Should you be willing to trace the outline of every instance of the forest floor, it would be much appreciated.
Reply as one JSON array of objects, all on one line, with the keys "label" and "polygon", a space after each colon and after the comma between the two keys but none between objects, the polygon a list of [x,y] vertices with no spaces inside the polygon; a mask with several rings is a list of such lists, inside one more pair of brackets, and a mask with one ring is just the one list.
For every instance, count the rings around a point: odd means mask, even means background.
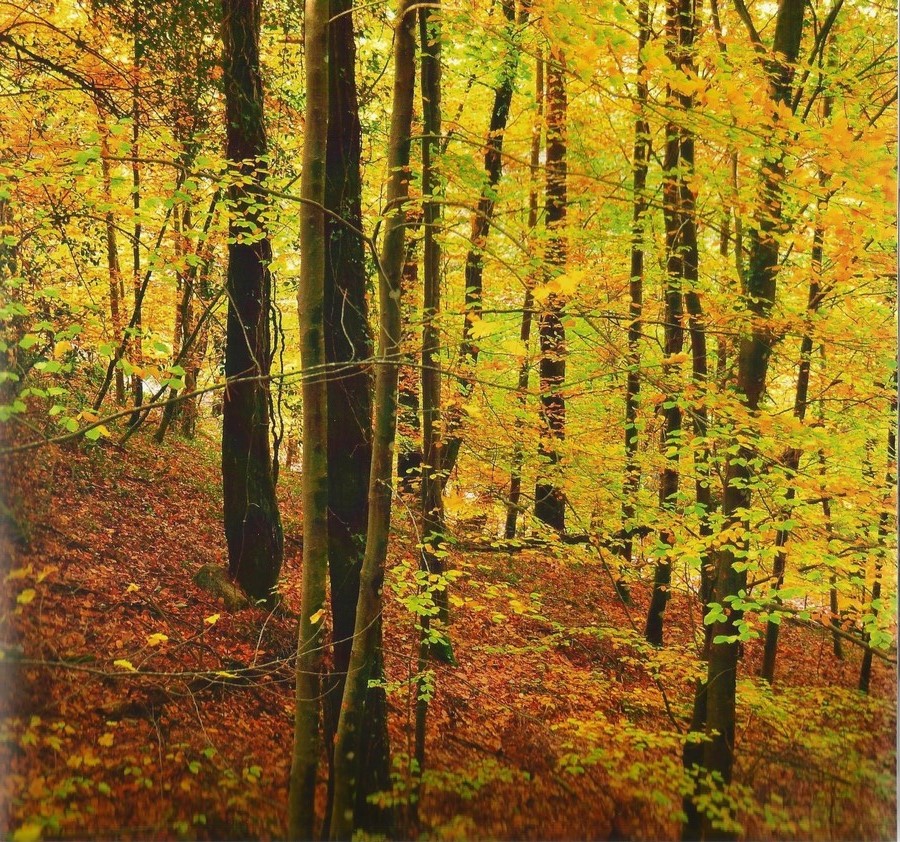
[{"label": "forest floor", "polygon": [[[46,838],[188,839],[277,838],[284,836],[293,708],[293,673],[300,565],[299,474],[283,470],[278,490],[285,524],[284,608],[271,613],[253,606],[233,613],[192,581],[201,564],[225,564],[216,443],[208,438],[189,443],[172,436],[160,447],[142,433],[127,452],[108,445],[74,445],[21,454],[7,464],[2,614],[0,680],[5,690],[0,736],[0,834],[17,842]],[[401,834],[437,839],[677,839],[680,802],[682,733],[690,716],[699,622],[685,596],[675,592],[666,615],[667,646],[657,651],[640,642],[649,587],[635,582],[630,611],[615,598],[604,559],[589,547],[552,547],[515,552],[451,552],[449,566],[462,572],[453,590],[452,638],[458,666],[435,665],[436,694],[428,712],[427,771],[416,828],[407,825]],[[759,663],[759,642],[747,644],[742,667],[734,802],[748,839],[888,839],[894,834],[895,670],[878,659],[870,698],[854,691],[860,655],[849,644],[838,662],[823,631],[783,623],[777,684],[770,691],[753,678]],[[418,643],[413,620],[400,597],[417,563],[410,511],[400,505],[390,561],[385,648],[397,799],[403,802],[414,713],[409,691]]]}]

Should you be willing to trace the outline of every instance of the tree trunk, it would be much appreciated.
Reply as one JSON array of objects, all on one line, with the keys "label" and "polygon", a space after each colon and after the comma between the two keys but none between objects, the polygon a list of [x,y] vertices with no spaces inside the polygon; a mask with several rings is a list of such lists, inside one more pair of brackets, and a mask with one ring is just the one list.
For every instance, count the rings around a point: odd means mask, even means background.
[{"label": "tree trunk", "polygon": [[[421,386],[423,433],[422,496],[422,566],[430,574],[442,575],[444,571],[441,548],[444,538],[444,517],[442,496],[441,387],[440,358],[440,336],[436,321],[440,314],[440,245],[436,237],[436,228],[440,221],[439,182],[435,168],[435,161],[441,129],[440,91],[441,79],[440,59],[441,37],[438,8],[431,6],[418,9],[421,59],[420,75],[423,116],[422,161],[423,223],[423,310]],[[433,593],[440,623],[446,626],[449,616],[446,588],[442,588]],[[422,617],[423,634],[427,635],[428,617]]]},{"label": "tree trunk", "polygon": [[484,169],[485,179],[476,209],[471,220],[470,245],[465,262],[465,315],[459,353],[462,369],[457,400],[448,409],[446,423],[447,437],[443,463],[446,477],[455,467],[462,442],[460,431],[464,404],[472,394],[479,348],[472,335],[473,323],[479,319],[482,311],[484,262],[482,252],[487,242],[494,213],[497,191],[503,168],[503,144],[520,63],[519,43],[530,11],[531,0],[523,0],[517,20],[514,0],[501,0],[501,8],[506,21],[505,39],[509,48],[494,88],[494,98],[485,145]]},{"label": "tree trunk", "polygon": [[[756,414],[764,391],[773,336],[768,321],[775,300],[779,250],[777,235],[782,228],[781,213],[784,166],[780,149],[774,159],[761,163],[760,199],[755,228],[749,232],[750,244],[745,286],[746,306],[752,321],[749,332],[739,338],[737,387],[750,414]],[[746,570],[735,570],[734,550],[722,548],[717,554],[714,599],[727,613],[712,625],[707,680],[705,689],[707,714],[706,731],[708,739],[704,749],[703,770],[717,776],[725,786],[731,782],[734,757],[737,664],[739,658],[737,625],[743,613],[727,606],[727,600],[746,586]],[[804,0],[781,0],[777,16],[772,56],[766,63],[770,78],[769,96],[773,103],[784,105],[790,101],[792,66],[798,57],[802,33]],[[724,528],[748,528],[741,518],[751,505],[751,463],[756,456],[751,445],[741,445],[737,454],[728,457],[723,505]],[[733,839],[735,833],[714,827],[712,817],[705,815],[702,824],[702,838]]]},{"label": "tree trunk", "polygon": [[[818,220],[814,231],[811,255],[811,272],[806,317],[806,329],[801,340],[800,357],[793,412],[796,419],[802,423],[805,419],[807,409],[813,347],[813,322],[827,290],[822,283],[822,271],[824,232],[823,221],[828,197],[820,196],[818,204]],[[780,625],[769,621],[766,627],[763,658],[760,674],[762,679],[771,684],[774,680]],[[776,536],[776,554],[773,562],[774,598],[778,599],[777,592],[782,588],[786,569],[787,547],[790,531],[786,529],[779,529]],[[799,448],[789,448],[783,459],[787,481],[790,483],[785,496],[785,515],[789,517],[796,494],[794,480],[802,454]],[[819,172],[819,188],[823,190],[827,181],[824,173]],[[830,97],[826,97],[824,112],[826,119],[830,112]]]},{"label": "tree trunk", "polygon": [[[896,509],[894,505],[897,491],[896,467],[897,453],[897,375],[895,369],[890,380],[890,385],[892,390],[887,438],[887,465],[885,475],[885,492],[888,499],[879,517],[878,528],[879,549],[876,555],[874,577],[869,612],[874,616],[873,623],[877,623],[877,617],[881,610],[882,566],[886,555],[885,546],[891,532],[889,507]],[[859,676],[858,689],[864,693],[869,694],[872,670],[872,643],[871,634],[866,634],[867,646],[864,651]]]},{"label": "tree trunk", "polygon": [[[271,362],[269,324],[271,246],[263,230],[259,206],[265,202],[259,188],[264,178],[264,166],[259,159],[267,154],[259,64],[260,0],[223,0],[224,74],[226,101],[227,156],[233,167],[243,176],[244,183],[228,187],[233,210],[229,226],[228,265],[226,287],[229,300],[226,332],[225,373],[229,381],[223,403],[222,463],[225,530],[229,554],[229,572],[250,596],[269,600],[278,578],[282,557],[282,529],[276,500],[269,439],[268,376]],[[248,230],[254,233],[253,242],[247,242]]]},{"label": "tree trunk", "polygon": [[[540,416],[543,428],[539,447],[540,467],[535,489],[535,517],[557,531],[564,532],[566,499],[561,483],[562,455],[558,449],[565,437],[565,400],[563,390],[565,382],[566,354],[565,330],[562,319],[563,303],[555,294],[550,294],[539,313],[540,367]],[[548,234],[545,262],[549,276],[562,273],[566,266],[567,240],[565,232],[567,197],[566,137],[567,129],[567,99],[565,83],[565,59],[561,49],[553,47],[547,63],[547,93],[546,188],[545,217]]]},{"label": "tree trunk", "polygon": [[[114,212],[111,207],[106,211],[104,218],[106,232],[107,262],[109,274],[109,286],[110,308],[114,343],[121,344],[124,334],[124,327],[122,291],[123,282],[118,250]],[[112,202],[112,187],[109,157],[109,146],[108,133],[101,117],[100,133],[101,137],[101,165],[104,199],[111,206]],[[115,370],[115,382],[116,402],[118,406],[125,406],[125,390],[124,371],[118,365]]]},{"label": "tree trunk", "polygon": [[[535,75],[535,99],[536,111],[532,131],[530,155],[530,180],[528,226],[528,233],[531,238],[537,225],[540,157],[544,106],[544,62],[540,50],[536,58]],[[522,471],[525,455],[522,442],[524,424],[522,418],[516,418],[517,435],[512,460],[509,496],[504,534],[506,539],[511,540],[516,536],[518,516],[521,508]],[[533,317],[534,304],[530,278],[528,279],[523,304],[520,338],[523,356],[519,369],[517,388],[517,402],[523,417],[526,409],[530,370],[529,347]]]},{"label": "tree trunk", "polygon": [[[330,0],[328,80],[328,113],[324,205],[347,225],[326,214],[325,223],[324,306],[325,354],[329,372],[327,384],[328,422],[328,546],[334,666],[326,681],[324,716],[326,745],[329,757],[329,795],[323,835],[327,837],[333,784],[333,745],[352,643],[368,514],[367,500],[372,450],[372,340],[369,323],[363,238],[349,227],[362,230],[361,189],[361,134],[355,70],[355,42],[351,0]],[[366,692],[367,740],[361,751],[359,796],[356,807],[359,826],[369,832],[381,831],[386,820],[380,808],[368,803],[366,796],[389,787],[388,757],[386,733],[378,733],[377,721],[386,729],[386,700],[383,687],[373,687]]]},{"label": "tree trunk", "polygon": [[[633,556],[633,544],[636,510],[636,501],[640,485],[640,465],[638,459],[638,444],[637,417],[639,405],[640,379],[640,342],[642,330],[644,259],[644,217],[647,209],[646,184],[651,144],[646,112],[648,97],[648,84],[643,77],[645,68],[643,54],[650,37],[648,0],[640,0],[638,12],[638,53],[636,75],[638,113],[635,122],[635,135],[632,168],[633,190],[631,251],[630,256],[628,348],[628,370],[626,382],[624,442],[625,446],[625,468],[622,505],[623,537],[622,554],[626,569],[631,567]],[[615,585],[625,601],[631,601],[624,579],[620,576]]]},{"label": "tree trunk", "polygon": [[[179,269],[177,273],[177,290],[180,294],[176,308],[173,335],[173,360],[183,359],[187,353],[187,344],[191,331],[193,288],[190,272],[184,273]],[[192,225],[190,208],[186,206],[181,214],[176,210],[173,218],[176,237],[176,255],[181,259],[190,251],[187,234]],[[154,436],[156,442],[161,444],[171,423],[181,415],[182,402],[174,400],[178,395],[179,389],[172,387],[171,392],[171,399],[163,409],[161,421]]]},{"label": "tree trunk", "polygon": [[[843,652],[842,639],[839,633],[841,625],[839,599],[837,584],[837,572],[832,572],[830,579],[829,599],[830,617],[830,624],[833,629],[832,636],[833,650],[835,657],[839,660],[843,660]],[[831,506],[831,499],[827,493],[827,477],[825,456],[823,451],[819,450],[818,456],[819,460],[822,496],[821,503],[823,515],[825,519],[825,531],[829,543],[833,538],[833,530]],[[821,401],[820,403],[820,419],[823,414]]]},{"label": "tree trunk", "polygon": [[[131,151],[132,187],[132,198],[134,218],[132,241],[132,278],[134,297],[134,312],[129,350],[131,364],[139,367],[143,364],[142,355],[142,307],[144,291],[141,281],[141,239],[142,233],[141,210],[141,186],[139,153],[139,146],[141,119],[139,75],[142,58],[142,51],[138,34],[138,8],[136,4],[133,34],[135,39],[133,72],[134,76],[132,91],[132,147]],[[143,386],[142,379],[137,373],[133,373],[131,379],[133,404],[136,409],[129,418],[129,425],[135,425],[140,422],[142,415],[137,409],[143,404]]]},{"label": "tree trunk", "polygon": [[354,812],[358,783],[356,757],[363,733],[367,681],[377,673],[380,658],[382,590],[391,519],[393,450],[396,430],[401,319],[400,282],[404,258],[405,213],[403,206],[408,196],[410,139],[415,73],[414,13],[412,0],[400,0],[394,44],[394,88],[388,158],[389,181],[386,196],[386,220],[379,271],[379,346],[376,372],[372,459],[369,486],[369,516],[352,648],[334,749],[334,794],[329,838],[337,840],[351,839],[355,825]]},{"label": "tree trunk", "polygon": [[324,638],[324,620],[329,549],[328,510],[329,494],[327,376],[324,331],[325,308],[324,283],[326,260],[325,222],[326,156],[329,109],[329,47],[328,42],[329,0],[306,0],[304,37],[306,89],[306,104],[301,187],[300,246],[303,257],[298,294],[303,406],[302,502],[304,524],[300,622],[296,667],[296,703],[294,725],[294,743],[289,792],[289,830],[291,839],[313,839],[315,831],[315,795],[320,749],[319,720]]},{"label": "tree trunk", "polygon": [[415,232],[421,224],[421,214],[410,210],[407,214],[407,243],[401,279],[401,293],[405,308],[402,315],[403,331],[403,361],[399,375],[397,447],[398,451],[397,462],[398,490],[405,495],[420,494],[423,456],[419,413],[420,407],[420,367],[413,348],[417,343],[413,325],[419,321],[416,311],[416,302],[419,275],[417,242]]},{"label": "tree trunk", "polygon": [[[683,124],[676,121],[675,111],[682,122],[688,117],[692,104],[692,97],[683,97],[669,87],[666,98],[670,113],[666,131],[666,147],[663,165],[663,208],[666,248],[666,275],[662,372],[667,393],[662,409],[661,447],[665,457],[665,465],[659,476],[659,502],[663,524],[660,530],[660,544],[673,548],[676,538],[667,519],[674,517],[678,504],[679,482],[679,453],[682,429],[681,395],[677,383],[679,364],[671,362],[672,357],[682,352],[684,343],[683,314],[683,290],[687,280],[686,265],[691,255],[694,261],[693,270],[696,279],[697,245],[692,196],[686,183],[693,160],[693,135]],[[691,55],[695,22],[693,3],[689,0],[671,0],[667,5],[667,28],[666,52],[674,67],[686,75],[692,71]],[[645,627],[645,638],[657,647],[663,644],[664,614],[670,596],[671,558],[667,555],[656,561],[653,590]],[[689,161],[682,156],[689,151]]]}]

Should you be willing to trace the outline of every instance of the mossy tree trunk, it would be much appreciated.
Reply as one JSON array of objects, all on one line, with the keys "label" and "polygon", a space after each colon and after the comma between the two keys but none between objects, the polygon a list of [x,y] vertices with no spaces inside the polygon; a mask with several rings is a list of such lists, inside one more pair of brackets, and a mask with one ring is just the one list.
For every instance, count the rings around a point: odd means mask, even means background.
[{"label": "mossy tree trunk", "polygon": [[[326,681],[324,700],[324,722],[329,761],[329,803],[326,808],[324,833],[327,837],[333,782],[333,745],[352,643],[368,515],[368,492],[372,450],[372,339],[369,324],[361,202],[361,131],[356,80],[354,26],[351,0],[331,0],[328,33],[328,117],[324,198],[325,207],[337,216],[325,215],[324,310],[324,343],[329,375],[327,380],[328,548],[334,666]],[[382,810],[368,803],[366,796],[389,787],[386,705],[384,688],[369,688],[366,701],[367,737],[360,751],[360,782],[356,809],[360,827],[372,833],[384,829]]]},{"label": "mossy tree trunk", "polygon": [[357,824],[355,810],[359,783],[357,757],[361,740],[366,740],[366,698],[369,679],[377,674],[380,664],[382,591],[391,520],[393,452],[397,425],[399,367],[401,360],[401,277],[405,254],[404,242],[409,178],[410,139],[415,75],[414,3],[410,0],[400,0],[394,40],[394,88],[388,156],[389,181],[386,193],[385,224],[379,270],[379,343],[376,368],[372,458],[369,486],[369,516],[354,634],[334,750],[334,791],[329,838],[337,840],[350,839]]},{"label": "mossy tree trunk", "polygon": [[313,839],[315,831],[315,796],[320,750],[320,707],[328,549],[328,442],[326,366],[324,330],[324,281],[326,256],[324,200],[325,196],[328,113],[328,42],[329,0],[306,0],[304,42],[305,53],[306,103],[301,187],[300,242],[302,257],[298,295],[303,409],[302,493],[304,529],[300,622],[296,667],[296,688],[293,753],[290,777],[289,808],[289,830],[291,839]]}]

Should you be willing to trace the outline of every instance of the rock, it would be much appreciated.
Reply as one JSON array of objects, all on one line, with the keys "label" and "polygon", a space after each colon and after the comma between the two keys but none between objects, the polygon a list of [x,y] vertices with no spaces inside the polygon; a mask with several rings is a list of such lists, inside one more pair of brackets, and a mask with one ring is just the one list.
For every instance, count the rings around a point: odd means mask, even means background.
[{"label": "rock", "polygon": [[230,579],[226,569],[219,565],[210,563],[202,566],[193,577],[193,581],[201,588],[224,600],[225,608],[229,611],[236,611],[250,606],[250,601],[246,596]]}]

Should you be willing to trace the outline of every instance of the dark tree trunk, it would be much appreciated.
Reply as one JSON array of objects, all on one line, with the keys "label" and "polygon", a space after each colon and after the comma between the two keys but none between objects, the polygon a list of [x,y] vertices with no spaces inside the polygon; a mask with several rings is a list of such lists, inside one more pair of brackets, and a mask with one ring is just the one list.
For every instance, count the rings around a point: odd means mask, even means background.
[{"label": "dark tree trunk", "polygon": [[[781,153],[761,164],[759,208],[754,227],[749,236],[750,243],[745,288],[746,306],[753,325],[739,340],[736,385],[750,414],[756,414],[764,391],[773,337],[768,321],[775,300],[779,250],[777,234],[782,228],[781,214],[784,167]],[[717,552],[714,600],[725,608],[726,614],[712,625],[706,688],[707,736],[702,766],[706,773],[717,776],[725,786],[731,782],[734,759],[736,723],[736,683],[739,652],[737,637],[742,612],[729,608],[726,600],[737,595],[746,586],[747,570],[736,570],[734,550],[723,548]],[[790,101],[792,67],[798,56],[802,34],[804,0],[781,0],[776,21],[772,57],[766,62],[770,77],[769,96],[774,103],[785,104]],[[751,465],[755,457],[753,446],[744,444],[727,462],[723,506],[724,528],[748,528],[741,518],[751,505]],[[713,827],[711,817],[703,816],[701,833],[705,839],[733,839],[734,834]]]},{"label": "dark tree trunk", "polygon": [[271,363],[269,324],[271,247],[268,238],[262,235],[262,220],[258,206],[265,201],[259,187],[264,179],[264,166],[259,160],[267,153],[259,63],[260,0],[223,0],[224,78],[225,83],[227,155],[233,167],[245,177],[248,183],[229,187],[232,215],[229,230],[227,285],[228,307],[224,374],[231,380],[223,398],[222,462],[225,530],[228,547],[230,573],[253,598],[270,599],[280,571],[282,556],[282,529],[276,500],[269,437],[268,377]]},{"label": "dark tree trunk", "polygon": [[471,219],[470,245],[465,264],[465,315],[462,338],[459,349],[462,371],[459,383],[460,398],[448,409],[446,421],[447,437],[443,462],[446,477],[454,469],[462,442],[460,431],[464,403],[472,394],[479,349],[472,335],[472,326],[482,313],[484,263],[482,251],[486,245],[494,212],[498,184],[502,175],[503,163],[503,144],[520,63],[519,41],[530,10],[530,0],[523,0],[518,18],[515,11],[515,0],[501,0],[501,6],[506,22],[506,36],[508,51],[495,86],[484,160],[485,181],[476,210]]},{"label": "dark tree trunk", "polygon": [[[884,547],[892,530],[890,522],[891,518],[887,508],[894,501],[890,499],[897,493],[897,472],[896,468],[897,454],[897,375],[895,369],[890,380],[890,387],[892,391],[890,402],[890,414],[887,437],[887,465],[885,475],[885,493],[889,500],[879,517],[878,528],[879,548],[875,561],[874,581],[872,586],[870,607],[869,612],[877,618],[881,608],[882,568],[886,553]],[[872,670],[872,644],[871,635],[866,635],[867,646],[862,657],[858,688],[863,693],[869,694]]]},{"label": "dark tree trunk", "polygon": [[[132,335],[129,349],[131,363],[136,366],[142,365],[142,306],[145,289],[141,282],[141,239],[142,233],[141,210],[141,185],[139,155],[139,144],[141,125],[141,117],[139,76],[143,50],[138,32],[138,8],[135,4],[134,14],[133,35],[135,40],[133,70],[134,78],[132,89],[132,157],[131,161],[132,177],[132,200],[134,216],[134,224],[132,238],[132,279],[134,295],[134,315],[132,321]],[[143,404],[143,385],[141,377],[134,373],[131,378],[133,405],[138,408]],[[136,410],[129,418],[129,425],[136,425],[140,423],[143,414]]]},{"label": "dark tree trunk", "polygon": [[[436,229],[440,221],[439,181],[435,167],[441,128],[441,69],[440,65],[441,35],[438,9],[422,7],[418,11],[421,55],[420,76],[423,117],[422,159],[423,223],[423,310],[421,382],[423,449],[421,500],[422,504],[422,568],[430,574],[443,575],[444,567],[441,546],[444,540],[444,518],[442,494],[442,473],[440,335],[436,321],[441,312],[440,267],[441,252]],[[449,620],[448,594],[442,587],[434,593],[440,623],[446,626]],[[423,635],[427,636],[429,617],[421,617]]]},{"label": "dark tree trunk", "polygon": [[[368,490],[372,448],[372,373],[370,363],[372,344],[367,301],[364,244],[358,232],[362,227],[361,192],[361,133],[355,71],[355,42],[351,0],[331,0],[329,29],[328,112],[324,205],[346,223],[325,214],[324,316],[325,356],[329,371],[327,384],[328,532],[334,666],[326,681],[324,713],[326,744],[331,755],[352,643],[368,514]],[[356,809],[359,826],[373,833],[381,827],[380,810],[366,801],[368,795],[389,787],[388,753],[377,750],[388,741],[376,728],[367,728]],[[368,689],[365,712],[386,727],[384,688]],[[329,757],[329,802],[325,814],[325,838],[328,834],[330,798],[333,792],[333,758]]]},{"label": "dark tree trunk", "polygon": [[[535,96],[536,114],[532,129],[530,156],[530,180],[528,224],[529,237],[534,233],[538,219],[539,182],[538,177],[542,135],[544,104],[544,62],[540,51],[536,57],[535,76]],[[516,419],[517,436],[512,459],[509,496],[504,534],[506,539],[514,539],[517,531],[517,521],[521,506],[522,474],[525,452],[522,442],[524,421]],[[517,388],[517,400],[522,416],[526,409],[530,370],[529,347],[533,317],[532,279],[529,277],[524,298],[520,334],[523,356],[519,369]]]},{"label": "dark tree trunk", "polygon": [[[565,436],[565,398],[563,392],[566,368],[566,347],[565,330],[562,319],[563,303],[555,294],[551,294],[543,305],[538,320],[540,348],[540,416],[543,426],[539,449],[540,467],[535,489],[535,518],[561,533],[565,530],[566,497],[561,485],[562,456],[558,448]],[[566,163],[567,99],[565,80],[565,58],[560,49],[552,48],[547,64],[547,86],[546,103],[547,125],[546,148],[546,187],[545,218],[548,235],[545,262],[550,276],[563,272],[566,264],[567,240],[565,232],[567,201],[567,167]]]},{"label": "dark tree trunk", "polygon": [[413,496],[419,494],[423,456],[422,451],[419,392],[420,388],[419,365],[413,348],[417,345],[415,332],[412,326],[418,323],[416,308],[419,275],[417,241],[414,233],[420,227],[421,215],[408,211],[408,222],[406,255],[401,278],[402,299],[404,303],[403,322],[403,362],[399,374],[397,447],[398,451],[397,462],[398,489],[400,493]]},{"label": "dark tree trunk", "polygon": [[[817,211],[818,217],[814,232],[811,253],[811,275],[808,296],[805,331],[801,341],[800,356],[793,413],[797,421],[804,422],[807,409],[813,347],[813,324],[821,303],[827,291],[822,282],[824,235],[824,217],[828,202],[828,195],[819,195]],[[780,624],[769,622],[766,629],[763,658],[760,674],[761,678],[771,684],[774,679],[780,628]],[[776,592],[782,588],[786,567],[789,530],[779,529],[776,538],[776,554],[773,564],[774,588]],[[788,517],[796,494],[794,478],[799,466],[801,451],[791,447],[784,456],[784,464],[787,480],[791,483],[786,492],[786,513]],[[832,100],[831,95],[824,97],[822,114],[826,124],[831,114]],[[824,192],[828,181],[827,175],[820,170],[818,180],[820,190]]]},{"label": "dark tree trunk", "polygon": [[[649,10],[647,0],[640,0],[638,14],[637,102],[638,112],[635,122],[635,135],[632,167],[633,189],[631,249],[630,256],[628,351],[628,371],[626,381],[624,442],[625,446],[625,468],[622,505],[623,535],[622,555],[627,569],[632,564],[637,495],[639,490],[641,472],[638,458],[638,438],[637,421],[640,386],[640,342],[642,330],[644,260],[644,217],[647,209],[646,184],[651,144],[646,112],[648,97],[648,82],[643,78],[644,66],[643,52],[649,40]],[[615,584],[619,593],[628,603],[631,599],[624,578],[620,576]]]},{"label": "dark tree trunk", "polygon": [[373,445],[369,492],[369,517],[350,663],[342,701],[334,751],[335,781],[330,832],[331,840],[352,839],[358,787],[356,757],[363,735],[363,721],[368,679],[380,669],[382,589],[390,528],[393,490],[391,482],[397,411],[399,356],[401,337],[401,276],[405,252],[404,246],[405,220],[402,209],[408,197],[410,135],[415,77],[415,42],[413,31],[415,16],[410,0],[401,0],[395,29],[394,50],[394,86],[388,158],[389,180],[386,193],[387,205],[379,275],[379,364],[376,370],[373,424]]},{"label": "dark tree trunk", "polygon": [[[667,395],[662,407],[661,447],[667,461],[659,476],[659,504],[663,518],[672,517],[677,509],[679,488],[679,452],[682,428],[680,393],[677,383],[679,364],[670,361],[673,356],[682,352],[684,342],[683,317],[683,291],[688,279],[686,269],[689,261],[693,259],[692,270],[696,281],[697,247],[692,195],[686,183],[693,160],[693,136],[684,124],[676,121],[675,110],[683,121],[692,107],[691,98],[678,95],[670,88],[667,92],[668,105],[672,111],[666,130],[666,147],[663,165],[663,208],[666,248],[666,275],[662,374],[666,381]],[[667,7],[667,33],[666,52],[673,65],[683,72],[690,72],[695,22],[693,3],[688,0],[669,0]],[[653,589],[644,634],[651,644],[659,646],[663,643],[664,613],[670,597],[672,560],[668,556],[658,559],[655,569]],[[660,544],[672,547],[676,540],[669,524],[664,524],[660,532]]]},{"label": "dark tree trunk", "polygon": [[[114,212],[111,208],[104,215],[106,234],[107,260],[109,275],[109,285],[110,307],[114,342],[118,345],[122,343],[124,332],[123,318],[124,297],[123,282],[118,250]],[[111,171],[109,159],[109,147],[108,132],[101,111],[99,124],[101,139],[101,168],[104,198],[107,203],[112,204],[112,190]],[[116,402],[119,407],[126,405],[124,371],[120,366],[115,367],[115,386]]]}]

